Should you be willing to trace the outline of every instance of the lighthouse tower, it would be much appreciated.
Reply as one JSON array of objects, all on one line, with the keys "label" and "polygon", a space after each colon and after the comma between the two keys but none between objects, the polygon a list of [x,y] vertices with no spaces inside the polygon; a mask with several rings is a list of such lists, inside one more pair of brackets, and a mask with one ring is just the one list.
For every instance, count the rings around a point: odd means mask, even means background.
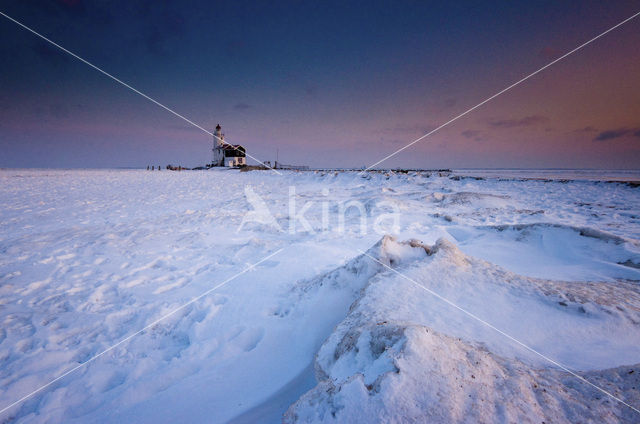
[{"label": "lighthouse tower", "polygon": [[224,136],[221,131],[221,127],[219,123],[215,128],[214,135],[214,148],[222,145],[223,144]]},{"label": "lighthouse tower", "polygon": [[224,134],[222,133],[220,124],[218,124],[214,130],[213,139],[213,155],[212,166],[222,166],[224,163],[224,152],[223,148],[224,144]]}]

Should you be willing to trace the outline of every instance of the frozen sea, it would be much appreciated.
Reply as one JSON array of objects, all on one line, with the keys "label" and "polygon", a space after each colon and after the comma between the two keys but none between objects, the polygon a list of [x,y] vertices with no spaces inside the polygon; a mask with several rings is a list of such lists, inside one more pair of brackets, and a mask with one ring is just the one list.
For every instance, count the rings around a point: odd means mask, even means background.
[{"label": "frozen sea", "polygon": [[640,171],[528,170],[385,171],[362,173],[355,171],[250,171],[218,169],[205,171],[89,170],[0,170],[0,422],[38,423],[167,422],[243,423],[376,422],[640,422]]}]

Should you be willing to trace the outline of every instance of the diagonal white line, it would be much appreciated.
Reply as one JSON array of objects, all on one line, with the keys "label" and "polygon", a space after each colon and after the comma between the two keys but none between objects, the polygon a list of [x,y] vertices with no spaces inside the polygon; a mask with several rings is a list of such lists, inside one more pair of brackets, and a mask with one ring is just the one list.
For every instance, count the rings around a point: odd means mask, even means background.
[{"label": "diagonal white line", "polygon": [[[1,15],[23,28],[68,54],[108,77],[157,105],[211,136],[218,138],[211,132],[182,115],[145,94],[107,72],[95,65],[70,51],[29,27],[0,11],[0,15]],[[283,175],[273,168],[264,164],[263,162],[256,158],[245,152],[246,155],[255,161],[267,167],[279,175]]]},{"label": "diagonal white line", "polygon": [[159,102],[136,89],[107,72],[56,43],[27,26],[0,11],[1,15],[51,44],[63,51],[110,78],[138,94],[178,117],[184,120],[190,124],[198,128],[209,135],[213,136],[214,134],[189,119],[169,108]]},{"label": "diagonal white line", "polygon": [[575,377],[613,399],[621,403],[640,414],[640,410],[629,404],[602,388],[590,382],[583,377],[561,364],[536,350],[486,321],[474,314],[459,306],[453,302],[391,267],[365,252],[360,249],[360,253],[366,256],[397,274],[401,277],[426,291],[446,303],[474,319],[494,330],[505,337],[544,359],[560,368]]},{"label": "diagonal white line", "polygon": [[610,28],[584,43],[521,79],[474,106],[446,122],[438,127],[418,138],[375,163],[360,172],[360,174],[370,170],[376,166],[399,153],[438,131],[497,97],[527,80],[551,66],[590,44],[615,29],[640,15],[640,11]]},{"label": "diagonal white line", "polygon": [[286,248],[282,248],[249,266],[240,272],[227,279],[184,304],[178,307],[139,330],[99,353],[87,360],[70,369],[52,380],[0,410],[0,414],[21,403],[82,367],[93,361],[145,331],[190,305],[243,274],[251,270],[261,263],[280,253],[280,252]]}]

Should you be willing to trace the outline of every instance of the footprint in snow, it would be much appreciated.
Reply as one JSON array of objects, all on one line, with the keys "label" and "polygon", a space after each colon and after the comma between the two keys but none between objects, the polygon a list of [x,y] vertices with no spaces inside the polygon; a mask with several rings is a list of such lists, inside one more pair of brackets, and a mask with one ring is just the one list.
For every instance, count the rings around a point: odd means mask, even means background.
[{"label": "footprint in snow", "polygon": [[229,341],[244,351],[249,352],[255,349],[260,342],[264,336],[265,332],[264,328],[258,327],[248,329],[244,329],[244,327],[237,327],[234,331],[235,334],[230,337]]},{"label": "footprint in snow", "polygon": [[267,313],[269,315],[279,317],[279,318],[283,318],[290,314],[291,306],[286,304],[282,304],[278,306],[270,309],[269,309]]},{"label": "footprint in snow", "polygon": [[190,282],[190,278],[181,277],[183,278],[180,278],[174,282],[159,287],[152,293],[155,294],[161,294],[168,291],[175,289],[180,288],[184,286]]}]

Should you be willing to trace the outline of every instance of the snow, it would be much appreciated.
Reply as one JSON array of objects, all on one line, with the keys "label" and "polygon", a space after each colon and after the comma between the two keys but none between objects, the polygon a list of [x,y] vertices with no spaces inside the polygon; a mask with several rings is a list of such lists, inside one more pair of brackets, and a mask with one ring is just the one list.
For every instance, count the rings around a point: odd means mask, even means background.
[{"label": "snow", "polygon": [[[281,422],[321,422],[503,421],[554,422],[639,420],[639,414],[433,295],[438,294],[638,408],[640,359],[640,192],[635,184],[599,182],[598,178],[629,181],[631,174],[543,171],[506,175],[474,171],[439,172],[282,172],[222,170],[183,172],[123,170],[1,170],[0,182],[0,408],[6,407],[219,284],[224,285],[0,414],[0,420],[14,422]],[[399,220],[382,230],[374,218],[395,209]]]}]

